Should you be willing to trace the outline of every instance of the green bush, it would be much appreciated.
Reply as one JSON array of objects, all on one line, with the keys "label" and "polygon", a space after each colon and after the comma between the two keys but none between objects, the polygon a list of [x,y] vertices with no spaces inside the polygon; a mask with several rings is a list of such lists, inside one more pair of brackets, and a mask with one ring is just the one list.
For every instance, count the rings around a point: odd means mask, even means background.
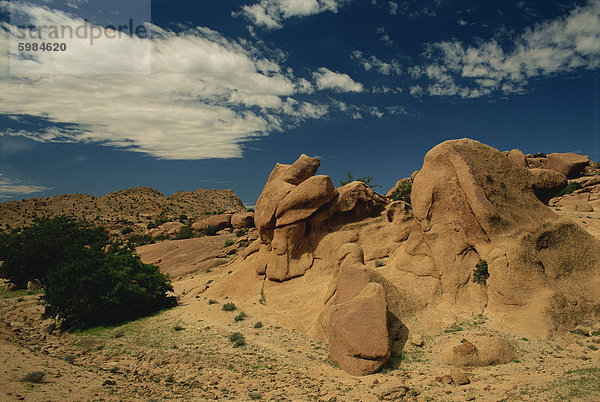
[{"label": "green bush", "polygon": [[576,182],[570,182],[561,190],[560,195],[564,195],[573,193],[573,192],[582,188],[583,188],[581,184]]},{"label": "green bush", "polygon": [[340,180],[340,186],[343,186],[350,183],[354,181],[358,181],[362,182],[371,188],[380,187],[382,186],[380,185],[372,184],[373,177],[371,176],[365,176],[357,178],[354,178],[354,173],[353,175],[352,171],[348,170],[346,173],[346,177]]},{"label": "green bush", "polygon": [[547,156],[547,154],[545,153],[540,153],[542,152],[538,153],[537,153],[533,155],[533,157],[538,158],[546,158]]},{"label": "green bush", "polygon": [[217,234],[218,230],[219,230],[217,226],[208,226],[205,230],[205,235],[208,236],[213,236]]},{"label": "green bush", "polygon": [[476,266],[476,267],[473,274],[473,282],[480,284],[486,284],[487,279],[489,278],[488,265],[486,261],[485,260],[481,260]]},{"label": "green bush", "polygon": [[176,240],[187,239],[194,237],[194,230],[190,227],[192,226],[185,226],[180,228],[178,232],[176,233],[175,238]]},{"label": "green bush", "polygon": [[225,304],[224,304],[222,308],[223,311],[232,311],[236,310],[236,307],[234,303],[230,302]]},{"label": "green bush", "polygon": [[0,234],[0,260],[5,261],[0,268],[0,275],[21,288],[26,287],[27,282],[34,279],[39,279],[44,283],[47,272],[68,258],[72,253],[85,248],[92,250],[101,250],[108,242],[108,236],[102,228],[92,227],[88,223],[65,216],[61,216],[53,218],[35,218],[33,225],[25,228],[20,232],[15,231]]},{"label": "green bush", "polygon": [[259,329],[263,327],[263,323],[259,321],[260,322],[256,322],[254,325],[254,328],[257,329]]},{"label": "green bush", "polygon": [[23,377],[23,381],[34,383],[42,383],[44,380],[45,374],[46,376],[45,372],[39,371],[32,371],[34,372],[29,372]]},{"label": "green bush", "polygon": [[129,227],[125,227],[121,230],[121,234],[124,235],[126,235],[133,232],[134,231],[133,228]]},{"label": "green bush", "polygon": [[69,329],[84,328],[102,325],[112,325],[139,318],[176,305],[174,296],[167,296],[166,293],[173,290],[168,276],[162,274],[156,266],[142,263],[138,256],[130,254],[106,253],[100,251],[83,248],[48,272],[45,278],[45,293],[42,298],[46,304],[45,315],[61,320],[61,327]]},{"label": "green bush", "polygon": [[224,244],[225,247],[228,247],[236,243],[235,242],[233,239],[227,239]]},{"label": "green bush", "polygon": [[394,201],[403,201],[410,204],[411,200],[412,185],[413,183],[412,179],[407,179],[401,182],[397,189],[391,194],[390,198]]},{"label": "green bush", "polygon": [[237,322],[245,320],[247,318],[247,314],[245,312],[241,311],[234,319],[235,322]]},{"label": "green bush", "polygon": [[154,243],[154,241],[150,235],[132,235],[128,240],[132,245],[134,248],[140,246]]},{"label": "green bush", "polygon": [[380,267],[385,266],[385,263],[383,261],[379,260],[375,260],[375,267]]},{"label": "green bush", "polygon": [[229,336],[229,341],[233,343],[233,347],[236,348],[240,346],[244,346],[245,344],[245,337],[239,332],[235,332]]}]

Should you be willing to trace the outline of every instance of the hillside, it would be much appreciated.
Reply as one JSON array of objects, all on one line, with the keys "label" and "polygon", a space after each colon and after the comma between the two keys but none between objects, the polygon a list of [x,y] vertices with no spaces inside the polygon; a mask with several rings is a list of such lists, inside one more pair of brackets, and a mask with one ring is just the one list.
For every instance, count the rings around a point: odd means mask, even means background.
[{"label": "hillside", "polygon": [[158,191],[147,187],[134,187],[134,188],[113,192],[100,197],[84,194],[70,194],[48,197],[36,198],[0,203],[0,225],[2,229],[26,226],[32,223],[35,217],[47,216],[70,215],[106,226],[111,229],[124,225],[137,224],[144,229],[148,222],[163,218],[172,219],[185,215],[189,219],[193,220],[203,215],[230,210],[234,211],[245,210],[243,203],[239,197],[230,189],[221,190],[201,189],[191,192],[182,191],[166,197]]}]

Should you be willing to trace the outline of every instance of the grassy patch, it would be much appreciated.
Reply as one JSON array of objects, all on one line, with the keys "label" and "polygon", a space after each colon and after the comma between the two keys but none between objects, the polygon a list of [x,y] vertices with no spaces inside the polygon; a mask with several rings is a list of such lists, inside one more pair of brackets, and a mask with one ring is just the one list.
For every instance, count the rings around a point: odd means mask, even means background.
[{"label": "grassy patch", "polygon": [[229,341],[233,343],[233,347],[235,348],[246,345],[245,344],[245,338],[243,334],[239,332],[235,332],[229,336]]},{"label": "grassy patch", "polygon": [[247,314],[245,312],[241,311],[234,319],[235,322],[237,322],[245,320],[247,318]]},{"label": "grassy patch", "polygon": [[552,382],[539,391],[552,393],[552,398],[558,400],[570,400],[577,399],[590,400],[600,398],[600,368],[596,367],[575,370],[567,372],[565,376]]},{"label": "grassy patch", "polygon": [[0,287],[0,299],[16,298],[21,297],[32,295],[36,295],[43,294],[43,290],[37,290],[35,291],[31,290],[21,289],[13,291],[9,291],[7,292],[4,287]]}]

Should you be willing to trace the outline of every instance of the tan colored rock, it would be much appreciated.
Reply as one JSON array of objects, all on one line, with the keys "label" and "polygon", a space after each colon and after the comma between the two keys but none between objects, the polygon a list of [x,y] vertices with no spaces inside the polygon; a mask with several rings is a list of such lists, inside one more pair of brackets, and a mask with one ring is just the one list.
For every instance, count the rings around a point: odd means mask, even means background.
[{"label": "tan colored rock", "polygon": [[589,157],[577,154],[570,152],[572,153],[552,153],[547,155],[547,159],[544,164],[544,168],[554,170],[563,174],[570,179],[578,176],[590,163]]},{"label": "tan colored rock", "polygon": [[[415,306],[435,309],[435,314],[451,311],[462,311],[467,315],[484,312],[517,333],[546,335],[569,328],[575,320],[589,316],[596,306],[600,307],[600,296],[596,279],[600,273],[600,242],[574,223],[560,218],[538,200],[532,187],[532,176],[528,170],[513,163],[495,149],[473,140],[463,139],[444,142],[427,153],[423,166],[414,182],[412,192],[412,209],[415,221],[409,237],[391,256],[389,265],[409,274],[393,280],[399,292]],[[475,267],[482,260],[487,261],[490,276],[484,284],[474,283],[472,278]]]},{"label": "tan colored rock", "polygon": [[524,156],[523,152],[518,149],[513,149],[506,155],[508,159],[514,163],[518,166],[527,168],[528,166],[525,155]]},{"label": "tan colored rock", "polygon": [[364,375],[376,372],[387,362],[391,353],[390,341],[387,326],[387,309],[383,286],[376,283],[369,283],[357,297],[345,303],[334,306],[331,316],[331,323],[329,329],[330,354],[333,361],[339,364],[341,368],[353,375]]},{"label": "tan colored rock", "polygon": [[337,191],[331,180],[328,176],[318,175],[309,178],[290,191],[278,204],[276,212],[276,227],[282,227],[306,219],[322,206],[330,202],[337,195]]},{"label": "tan colored rock", "polygon": [[236,212],[231,217],[231,226],[237,229],[250,228],[254,227],[254,212]]},{"label": "tan colored rock", "polygon": [[567,177],[563,174],[553,170],[537,168],[529,169],[532,179],[532,187],[537,198],[547,206],[551,199],[559,194],[562,189],[566,186],[568,182]]},{"label": "tan colored rock", "polygon": [[409,340],[412,345],[415,346],[421,347],[424,346],[424,340],[422,335],[418,333],[412,333]]},{"label": "tan colored rock", "polygon": [[303,154],[293,165],[277,164],[271,173],[265,185],[257,202],[255,210],[255,224],[259,232],[264,228],[271,229],[275,227],[275,214],[281,200],[298,185],[316,173],[320,163],[318,159],[311,158]]},{"label": "tan colored rock", "polygon": [[211,215],[205,218],[198,220],[190,226],[195,230],[199,230],[203,231],[207,229],[209,226],[216,227],[218,231],[222,230],[226,228],[230,227],[232,215],[228,214],[220,214],[216,215]]},{"label": "tan colored rock", "polygon": [[16,285],[17,284],[11,283],[7,283],[5,286],[5,291],[7,292],[14,291],[18,289]]},{"label": "tan colored rock", "polygon": [[158,227],[158,228],[161,233],[165,233],[171,235],[176,234],[181,228],[185,226],[185,225],[179,222],[166,222]]},{"label": "tan colored rock", "polygon": [[470,383],[470,380],[468,374],[461,370],[457,369],[453,369],[449,374],[452,379],[453,383],[456,385],[466,385]]},{"label": "tan colored rock", "polygon": [[28,281],[27,284],[27,290],[36,291],[42,289],[42,284],[39,279],[35,279],[31,281]]},{"label": "tan colored rock", "polygon": [[590,203],[582,201],[578,201],[580,202],[575,203],[575,211],[584,212],[593,212],[594,210],[593,206]]},{"label": "tan colored rock", "polygon": [[359,181],[354,181],[343,186],[337,189],[339,194],[334,208],[337,213],[347,213],[352,212],[351,219],[357,220],[366,218],[383,209],[387,203],[385,199],[376,193],[368,186],[364,183]]},{"label": "tan colored rock", "polygon": [[508,363],[514,360],[516,356],[516,352],[513,346],[506,340],[500,337],[492,336],[493,337],[482,338],[472,342],[468,341],[456,344],[456,340],[445,347],[447,348],[441,352],[441,357],[443,362],[450,365],[463,367],[470,366],[484,366],[502,364]]}]

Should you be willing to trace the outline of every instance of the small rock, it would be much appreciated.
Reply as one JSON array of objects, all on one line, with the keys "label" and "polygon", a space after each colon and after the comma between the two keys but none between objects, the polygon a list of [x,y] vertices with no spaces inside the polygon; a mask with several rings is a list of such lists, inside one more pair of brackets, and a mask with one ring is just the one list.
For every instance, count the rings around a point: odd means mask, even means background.
[{"label": "small rock", "polygon": [[380,400],[397,400],[402,398],[409,392],[409,388],[405,386],[401,386],[387,385],[389,386],[382,387],[377,393]]},{"label": "small rock", "polygon": [[410,339],[410,343],[415,346],[419,346],[420,347],[424,345],[424,341],[422,335],[417,333],[418,334],[412,334]]},{"label": "small rock", "polygon": [[469,380],[468,374],[460,370],[452,370],[450,374],[451,378],[455,385],[465,385],[470,383],[470,378]]}]

